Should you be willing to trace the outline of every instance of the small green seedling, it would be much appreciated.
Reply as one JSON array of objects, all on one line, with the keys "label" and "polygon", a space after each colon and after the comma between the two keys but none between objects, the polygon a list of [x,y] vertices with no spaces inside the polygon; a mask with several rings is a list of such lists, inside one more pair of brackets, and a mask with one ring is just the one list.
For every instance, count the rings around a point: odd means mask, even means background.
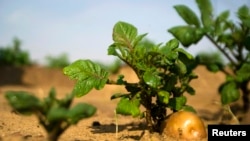
[{"label": "small green seedling", "polygon": [[75,106],[71,108],[70,106],[72,102],[74,96],[72,94],[67,96],[60,100],[56,98],[56,92],[54,88],[52,88],[49,93],[48,97],[41,99],[38,98],[32,94],[24,91],[8,91],[5,95],[7,100],[14,110],[22,114],[26,115],[35,114],[39,120],[40,124],[44,127],[48,134],[48,140],[51,141],[57,141],[61,134],[69,127],[74,124],[76,124],[82,119],[90,117],[96,112],[96,108],[88,104],[84,103],[79,103],[75,105]]},{"label": "small green seedling", "polygon": [[[116,81],[109,80],[110,73],[104,69],[98,64],[88,59],[84,60],[78,60],[63,69],[64,74],[77,81],[73,91],[73,94],[79,97],[86,95],[90,90],[94,89],[101,90],[106,84],[111,85],[124,85],[127,91],[128,92],[115,94],[110,99],[120,99],[116,108],[116,113],[123,115],[130,115],[134,117],[145,117],[148,129],[152,132],[160,132],[160,126],[167,116],[167,108],[171,108],[174,112],[185,109],[194,110],[191,106],[186,105],[187,99],[184,95],[185,92],[193,95],[196,91],[188,84],[191,80],[198,77],[191,72],[195,66],[193,56],[185,51],[184,49],[178,47],[179,43],[175,38],[164,44],[160,44],[156,45],[146,40],[143,40],[147,34],[143,34],[139,35],[136,27],[128,23],[120,21],[121,22],[116,23],[113,29],[113,42],[108,48],[108,55],[112,55],[117,57],[132,69],[140,80],[136,83],[131,83],[124,80],[124,75],[119,76]],[[140,106],[142,106],[147,110],[141,111]]]}]

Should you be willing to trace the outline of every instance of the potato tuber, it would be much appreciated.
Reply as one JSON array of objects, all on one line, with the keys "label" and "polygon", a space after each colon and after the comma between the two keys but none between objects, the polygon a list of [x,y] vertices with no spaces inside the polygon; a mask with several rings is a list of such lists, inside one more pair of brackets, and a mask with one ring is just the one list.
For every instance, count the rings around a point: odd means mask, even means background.
[{"label": "potato tuber", "polygon": [[178,111],[180,112],[176,112],[170,115],[166,121],[164,123],[162,127],[162,132],[163,136],[164,136],[181,141],[179,140],[186,141],[191,141],[202,140],[207,138],[207,134],[205,126],[202,120],[194,113],[186,111]]}]

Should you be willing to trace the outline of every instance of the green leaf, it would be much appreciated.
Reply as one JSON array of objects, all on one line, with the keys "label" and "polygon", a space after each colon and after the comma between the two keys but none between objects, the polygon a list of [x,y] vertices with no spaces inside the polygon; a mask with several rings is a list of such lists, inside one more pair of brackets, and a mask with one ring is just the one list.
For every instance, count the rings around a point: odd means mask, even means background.
[{"label": "green leaf", "polygon": [[73,100],[74,95],[72,94],[68,95],[66,95],[63,99],[59,100],[60,106],[62,107],[69,108]]},{"label": "green leaf", "polygon": [[250,18],[246,18],[248,19],[243,19],[242,21],[242,25],[248,28],[250,28]]},{"label": "green leaf", "polygon": [[49,122],[53,122],[58,121],[56,122],[61,121],[66,121],[68,117],[67,116],[68,111],[67,109],[63,107],[59,107],[55,106],[56,107],[52,107],[49,111],[46,117],[47,117],[47,118]]},{"label": "green leaf", "polygon": [[49,111],[52,106],[53,108],[53,106],[56,102],[57,101],[55,97],[55,94],[54,96],[51,92],[49,95],[50,96],[45,97],[43,100],[42,102],[41,100],[42,105],[41,103],[43,110],[42,109],[43,113],[48,113],[48,111]]},{"label": "green leaf", "polygon": [[196,113],[198,112],[193,108],[193,107],[189,105],[184,105],[186,106],[183,106],[182,110],[191,112]]},{"label": "green leaf", "polygon": [[[119,44],[120,46],[129,47],[127,48],[132,48],[134,46],[133,42],[134,40],[137,36],[137,28],[130,24],[125,22],[124,22],[121,21],[116,23],[113,29],[113,38],[114,42]],[[139,40],[140,40],[140,38],[136,39]]]},{"label": "green leaf", "polygon": [[89,81],[77,81],[75,84],[75,85],[72,92],[76,97],[80,97],[85,95],[90,92],[93,88],[93,86],[94,84],[90,82],[94,82],[92,81],[87,82]]},{"label": "green leaf", "polygon": [[108,55],[118,56],[118,54],[116,50],[116,46],[117,45],[113,44],[109,46],[108,49]]},{"label": "green leaf", "polygon": [[176,65],[178,69],[179,74],[183,75],[187,73],[187,68],[185,64],[180,60],[177,60],[176,63]]},{"label": "green leaf", "polygon": [[182,48],[179,48],[175,50],[178,51],[178,59],[182,61],[185,65],[187,70],[187,73],[192,73],[192,71],[196,68],[198,64],[194,57],[189,53],[187,52]]},{"label": "green leaf", "polygon": [[220,71],[222,67],[221,66],[220,64],[216,63],[209,63],[211,64],[206,64],[206,68],[210,71],[212,72],[216,72]]},{"label": "green leaf", "polygon": [[117,114],[126,115],[133,115],[131,116],[136,117],[140,115],[140,111],[139,106],[140,108],[140,100],[136,98],[132,99],[130,99],[127,97],[121,97],[121,98],[118,104],[117,105],[116,110]]},{"label": "green leaf", "polygon": [[235,76],[231,75],[226,75],[225,81],[226,80],[228,82],[235,81]]},{"label": "green leaf", "polygon": [[240,7],[237,12],[238,17],[242,20],[244,20],[250,18],[250,13],[249,8],[245,5],[244,5]]},{"label": "green leaf", "polygon": [[113,94],[110,99],[112,100],[117,98],[126,97],[127,97],[128,94],[116,93],[117,94]]},{"label": "green leaf", "polygon": [[186,88],[187,93],[191,94],[192,95],[196,94],[195,93],[195,89],[189,85],[187,85]]},{"label": "green leaf", "polygon": [[229,28],[229,25],[227,24],[227,20],[229,16],[229,14],[230,14],[228,10],[223,12],[216,18],[214,28],[215,28],[214,31],[215,35],[218,36],[222,34]]},{"label": "green leaf", "polygon": [[77,81],[73,91],[73,94],[77,96],[82,96],[88,93],[91,89],[95,88],[95,89],[99,90],[104,87],[108,79],[109,75],[109,74],[106,70],[101,68],[100,65],[96,64],[89,60],[78,60],[63,69],[64,74],[68,76],[72,79],[76,79]]},{"label": "green leaf", "polygon": [[52,87],[49,92],[49,96],[48,97],[52,98],[50,99],[55,99],[56,97],[56,89],[53,87]]},{"label": "green leaf", "polygon": [[158,99],[161,103],[168,104],[169,102],[170,93],[168,91],[164,91],[162,90],[158,92]]},{"label": "green leaf", "polygon": [[250,78],[250,64],[248,63],[244,63],[236,73],[237,77],[237,79],[241,81],[245,81],[248,80],[249,82]]},{"label": "green leaf", "polygon": [[172,91],[176,84],[177,84],[178,80],[178,76],[176,75],[168,75],[167,77],[166,75],[165,82],[166,82],[164,86],[164,89],[168,91]]},{"label": "green leaf", "polygon": [[118,85],[123,85],[127,82],[122,79],[124,79],[124,75],[119,75],[117,80],[116,83]]},{"label": "green leaf", "polygon": [[210,0],[196,0],[196,2],[199,8],[202,13],[207,13],[212,14],[213,10],[212,4],[211,4]]},{"label": "green leaf", "polygon": [[200,23],[198,17],[196,15],[191,9],[184,5],[178,5],[174,6],[174,7],[180,16],[184,19],[187,24],[191,25],[195,25],[196,27],[200,27]]},{"label": "green leaf", "polygon": [[217,19],[219,22],[226,21],[228,18],[230,14],[230,11],[226,10],[227,11],[224,11],[221,13],[220,14],[217,18]]},{"label": "green leaf", "polygon": [[229,82],[226,82],[220,86],[219,91],[221,95],[221,101],[223,105],[230,104],[232,102],[233,102],[237,101],[240,97],[240,93],[237,86],[236,82],[232,81],[227,81]]},{"label": "green leaf", "polygon": [[163,56],[166,56],[166,59],[171,62],[168,63],[171,64],[178,58],[178,52],[174,50],[176,50],[178,48],[179,44],[178,40],[177,39],[173,39],[169,41],[168,41],[165,46],[161,47],[160,50],[161,53],[165,55]]},{"label": "green leaf", "polygon": [[186,103],[187,100],[186,97],[182,96],[178,97],[174,97],[169,99],[169,106],[170,108],[178,111],[181,110]]},{"label": "green leaf", "polygon": [[40,103],[39,99],[32,94],[27,92],[21,91],[7,91],[5,95],[6,98],[11,106],[16,110],[21,113],[29,113],[38,110],[39,107],[40,109]]},{"label": "green leaf", "polygon": [[231,32],[232,38],[233,38],[235,43],[242,43],[244,38],[243,35],[244,37],[243,33],[244,35],[243,31],[239,30],[235,30],[232,34]]},{"label": "green leaf", "polygon": [[170,28],[168,31],[176,38],[181,42],[184,47],[187,47],[191,45],[191,44],[195,44],[202,38],[204,34],[202,30],[203,29],[196,28],[189,26],[175,26],[177,27]]},{"label": "green leaf", "polygon": [[93,106],[89,104],[83,103],[78,103],[78,104],[71,108],[68,112],[68,118],[70,119],[70,123],[73,124],[75,124],[82,119],[87,118],[93,116],[96,112],[96,108]]},{"label": "green leaf", "polygon": [[156,88],[161,84],[160,80],[161,82],[161,78],[156,71],[152,70],[148,70],[144,73],[143,77],[143,81],[144,80],[146,84],[154,88]]},{"label": "green leaf", "polygon": [[[179,41],[177,39],[171,39],[171,40],[169,40],[166,44],[165,48],[169,48],[169,50],[171,50],[171,51],[178,48],[179,47]],[[163,48],[164,49],[164,48]],[[164,50],[163,51],[164,51]]]},{"label": "green leaf", "polygon": [[210,0],[196,0],[196,2],[198,6],[201,13],[201,16],[202,22],[204,26],[204,27],[208,28],[212,28],[211,27],[213,23],[213,15],[212,11],[213,13],[213,8],[211,3]]},{"label": "green leaf", "polygon": [[234,41],[231,34],[222,34],[218,37],[217,41],[218,43],[222,43],[227,44],[225,45],[231,49],[234,43]]},{"label": "green leaf", "polygon": [[[182,54],[186,56],[187,58],[187,59],[191,60],[195,58],[191,55],[193,54],[188,53],[187,51],[182,48],[177,48],[176,51],[178,51],[179,54]],[[183,61],[183,60],[182,59],[182,61]]]},{"label": "green leaf", "polygon": [[142,40],[146,35],[147,37],[147,33],[140,35],[135,38],[134,41],[134,46],[137,46],[140,41],[142,41]]}]

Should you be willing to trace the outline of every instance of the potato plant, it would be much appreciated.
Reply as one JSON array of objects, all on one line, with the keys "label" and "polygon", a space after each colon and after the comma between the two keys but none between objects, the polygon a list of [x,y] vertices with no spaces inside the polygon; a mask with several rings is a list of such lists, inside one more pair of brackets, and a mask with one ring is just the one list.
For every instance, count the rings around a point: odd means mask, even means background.
[{"label": "potato plant", "polygon": [[250,91],[248,86],[250,79],[250,22],[250,13],[249,8],[245,5],[239,7],[236,14],[238,19],[237,23],[235,23],[231,20],[229,20],[230,11],[224,11],[217,16],[215,16],[213,12],[213,8],[210,0],[196,0],[197,5],[200,11],[200,18],[188,7],[184,5],[178,5],[174,6],[175,9],[180,16],[188,25],[180,25],[170,28],[168,31],[181,42],[184,47],[189,47],[190,45],[198,43],[205,36],[220,52],[229,62],[225,65],[217,61],[208,61],[201,58],[202,57],[197,57],[198,62],[203,65],[207,66],[208,70],[215,72],[219,71],[224,73],[226,76],[224,83],[222,83],[218,89],[221,96],[221,101],[223,105],[227,105],[240,99],[242,93],[243,106],[242,109],[245,113],[249,110],[250,98]]},{"label": "potato plant", "polygon": [[[131,83],[125,80],[124,79],[124,75],[120,74],[116,81],[109,80],[110,73],[103,68],[98,64],[88,59],[81,59],[77,60],[68,66],[64,68],[64,74],[77,81],[73,90],[73,94],[79,97],[86,95],[93,89],[101,90],[106,85],[124,85],[127,91],[126,93],[120,93],[112,95],[111,99],[119,99],[116,109],[116,114],[129,115],[135,117],[145,117],[149,131],[154,132],[160,132],[160,126],[167,116],[167,107],[175,112],[185,109],[195,111],[192,107],[186,104],[187,99],[183,93],[188,93],[194,96],[195,92],[194,90],[189,84],[189,82],[197,77],[192,71],[195,66],[195,62],[193,56],[180,47],[179,49],[179,43],[175,38],[165,43],[156,45],[148,42],[144,39],[147,34],[139,34],[136,27],[128,23],[120,21],[114,25],[112,37],[114,42],[108,47],[108,55],[112,55],[117,57],[132,69],[140,80],[136,83]],[[144,107],[146,111],[140,111],[140,106]]]},{"label": "potato plant", "polygon": [[66,96],[62,99],[57,99],[56,96],[56,92],[54,88],[52,88],[49,93],[48,97],[43,98],[45,99],[40,99],[33,94],[28,92],[22,91],[10,91],[6,92],[5,96],[9,103],[15,111],[24,115],[26,115],[35,114],[38,119],[39,119],[39,123],[44,127],[47,132],[49,141],[57,141],[60,136],[66,129],[72,125],[76,124],[82,119],[90,117],[96,112],[96,108],[91,105],[84,103],[79,103],[74,106],[75,107],[70,107],[72,103],[72,101],[74,97],[72,94]]}]

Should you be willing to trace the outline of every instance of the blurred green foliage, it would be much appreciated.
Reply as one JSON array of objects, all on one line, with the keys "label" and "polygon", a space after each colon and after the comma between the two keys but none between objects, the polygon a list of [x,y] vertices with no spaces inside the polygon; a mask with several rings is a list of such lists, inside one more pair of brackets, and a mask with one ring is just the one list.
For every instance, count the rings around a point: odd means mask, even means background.
[{"label": "blurred green foliage", "polygon": [[21,49],[21,42],[18,38],[14,38],[13,43],[12,45],[4,47],[0,47],[0,66],[17,66],[30,65],[31,63],[30,57],[28,52]]},{"label": "blurred green foliage", "polygon": [[46,66],[52,68],[63,68],[69,65],[70,63],[69,58],[68,60],[68,55],[65,53],[63,53],[57,56],[54,56],[50,55],[46,56]]},{"label": "blurred green foliage", "polygon": [[198,43],[203,37],[207,38],[222,55],[227,59],[228,63],[224,64],[223,65],[220,61],[216,61],[217,56],[205,54],[201,54],[198,58],[201,64],[206,66],[211,72],[222,72],[226,75],[226,79],[220,86],[218,90],[221,95],[221,103],[224,105],[230,104],[242,98],[244,104],[242,108],[245,113],[250,109],[250,90],[248,86],[250,82],[250,74],[249,76],[250,68],[250,8],[245,5],[240,6],[236,13],[237,18],[237,22],[233,22],[233,21],[229,19],[230,15],[230,11],[228,10],[223,11],[217,15],[214,15],[214,11],[213,6],[210,0],[195,0],[200,13],[199,15],[196,15],[194,11],[190,8],[184,5],[179,5],[173,6],[179,15],[186,23],[186,25],[177,25],[167,30],[181,42],[184,47],[189,47],[193,44]]},{"label": "blurred green foliage", "polygon": [[5,93],[5,97],[14,110],[21,114],[25,115],[29,115],[34,114],[38,119],[40,124],[44,127],[48,134],[48,141],[57,141],[61,134],[72,125],[77,124],[81,120],[93,116],[97,110],[94,106],[84,103],[78,103],[71,107],[74,96],[72,94],[68,95],[61,99],[56,98],[56,92],[54,88],[51,88],[50,92],[49,92],[48,96],[43,99],[39,99],[35,94],[24,91],[8,91]]},{"label": "blurred green foliage", "polygon": [[196,59],[198,63],[198,64],[206,66],[207,69],[212,72],[216,72],[224,68],[222,67],[225,67],[225,62],[222,57],[222,54],[219,52],[200,52],[196,57]]}]

